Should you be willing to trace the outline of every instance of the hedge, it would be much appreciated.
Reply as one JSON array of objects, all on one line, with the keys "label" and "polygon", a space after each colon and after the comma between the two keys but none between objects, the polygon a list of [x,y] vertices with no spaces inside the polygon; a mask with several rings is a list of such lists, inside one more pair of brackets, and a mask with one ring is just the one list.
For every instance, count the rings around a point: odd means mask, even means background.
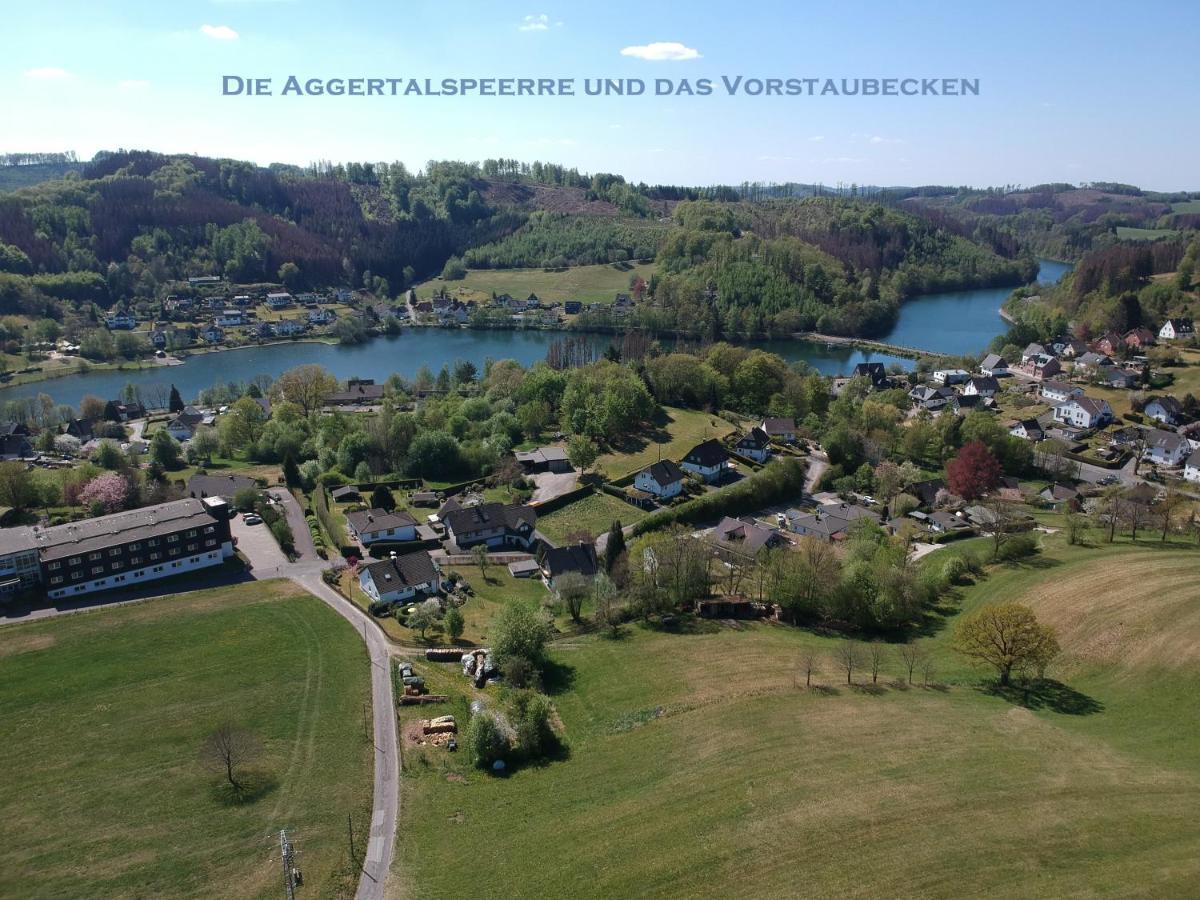
[{"label": "hedge", "polygon": [[807,467],[806,463],[796,458],[776,461],[730,486],[708,493],[670,509],[660,509],[633,525],[633,534],[638,535],[667,527],[673,524],[692,524],[719,519],[724,516],[739,515],[802,495]]}]

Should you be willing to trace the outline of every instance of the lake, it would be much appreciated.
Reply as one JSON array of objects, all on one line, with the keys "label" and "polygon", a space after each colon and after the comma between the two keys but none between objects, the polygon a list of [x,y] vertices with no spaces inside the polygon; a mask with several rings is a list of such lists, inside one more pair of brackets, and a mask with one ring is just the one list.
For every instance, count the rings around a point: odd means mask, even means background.
[{"label": "lake", "polygon": [[[87,393],[107,399],[118,397],[124,385],[132,382],[148,393],[153,387],[175,385],[186,399],[194,399],[201,390],[220,382],[243,381],[261,373],[274,377],[295,366],[313,362],[323,366],[340,379],[359,377],[382,381],[394,372],[410,378],[424,365],[436,373],[444,364],[468,359],[481,369],[487,359],[513,359],[526,366],[544,358],[550,344],[564,335],[559,332],[418,328],[350,347],[306,341],[192,355],[183,365],[122,371],[103,370],[0,389],[0,401],[47,394],[57,403],[77,406]],[[1007,327],[999,315],[1000,306],[1012,288],[991,288],[918,296],[902,305],[896,326],[882,340],[891,343],[951,354],[977,353]],[[790,361],[803,360],[825,375],[846,374],[859,362],[876,361],[911,368],[914,361],[893,355],[799,341],[773,340],[753,344]],[[1071,266],[1042,259],[1039,279],[1056,282]],[[610,336],[590,335],[599,348],[608,345]]]}]

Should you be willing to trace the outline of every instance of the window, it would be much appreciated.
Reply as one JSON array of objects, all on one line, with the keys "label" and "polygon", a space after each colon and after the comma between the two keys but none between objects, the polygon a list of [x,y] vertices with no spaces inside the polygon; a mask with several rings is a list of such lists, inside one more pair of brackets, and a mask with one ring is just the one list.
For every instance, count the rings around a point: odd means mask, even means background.
[{"label": "window", "polygon": [[102,554],[99,552],[89,553],[88,559],[93,562],[102,558]]},{"label": "window", "polygon": [[115,571],[121,569],[123,566],[123,562],[117,561],[111,564],[110,568]]},{"label": "window", "polygon": [[68,560],[68,564],[72,566],[78,565],[82,562],[81,557],[72,557]]},{"label": "window", "polygon": [[205,534],[211,534],[215,532],[215,526],[207,526],[203,529]]},{"label": "window", "polygon": [[179,547],[170,547],[168,553],[169,556],[175,556],[179,555],[180,551]]},{"label": "window", "polygon": [[63,576],[55,576],[50,579],[50,584],[60,584],[63,580]]},{"label": "window", "polygon": [[135,566],[141,564],[142,558],[138,556],[134,556],[129,559],[130,564]]},{"label": "window", "polygon": [[196,529],[190,529],[185,535],[190,538],[195,537],[198,533]]},{"label": "window", "polygon": [[95,575],[104,573],[104,566],[96,566],[91,569],[91,574]]},{"label": "window", "polygon": [[140,550],[141,546],[140,542],[136,542],[128,545],[128,550],[133,551]]},{"label": "window", "polygon": [[109,550],[109,556],[120,556],[123,552],[121,548],[113,548]]},{"label": "window", "polygon": [[167,537],[168,543],[176,543],[180,540],[180,536],[178,534],[174,534]]},{"label": "window", "polygon": [[159,545],[159,539],[151,539],[147,541],[147,546],[154,547]]},{"label": "window", "polygon": [[215,538],[210,538],[205,540],[204,544],[209,547],[216,546],[217,542]]},{"label": "window", "polygon": [[61,568],[61,562],[56,561],[48,564],[48,569],[53,570],[57,570]]},{"label": "window", "polygon": [[188,552],[195,552],[198,548],[199,544],[190,544],[186,546]]}]

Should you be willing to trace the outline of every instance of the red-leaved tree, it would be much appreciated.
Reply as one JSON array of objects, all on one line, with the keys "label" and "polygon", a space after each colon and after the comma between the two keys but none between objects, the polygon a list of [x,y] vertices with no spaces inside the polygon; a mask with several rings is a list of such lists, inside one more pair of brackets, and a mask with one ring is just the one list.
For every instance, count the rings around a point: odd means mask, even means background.
[{"label": "red-leaved tree", "polygon": [[980,498],[998,485],[1002,474],[1002,469],[999,462],[982,441],[972,441],[963,445],[956,457],[947,462],[946,469],[947,484],[951,491],[965,500],[972,500]]}]

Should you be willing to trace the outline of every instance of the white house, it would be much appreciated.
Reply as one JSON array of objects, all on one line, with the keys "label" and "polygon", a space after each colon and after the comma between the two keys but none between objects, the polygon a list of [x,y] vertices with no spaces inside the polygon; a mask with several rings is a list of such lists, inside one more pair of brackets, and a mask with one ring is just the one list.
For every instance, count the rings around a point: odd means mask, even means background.
[{"label": "white house", "polygon": [[170,436],[178,441],[183,442],[191,439],[194,434],[194,425],[181,417],[176,417],[168,422],[165,429]]},{"label": "white house", "polygon": [[1036,419],[1024,419],[1016,422],[1011,425],[1009,429],[1009,433],[1014,436],[1027,440],[1038,442],[1042,441],[1045,437],[1044,430],[1040,424]]},{"label": "white house", "polygon": [[770,440],[767,434],[760,427],[755,427],[738,441],[735,446],[736,453],[760,463],[765,461],[770,455]]},{"label": "white house", "polygon": [[245,318],[244,314],[241,310],[234,309],[230,310],[225,310],[215,318],[215,324],[220,327],[238,327],[245,324]]},{"label": "white house", "polygon": [[693,447],[684,457],[680,465],[683,470],[695,474],[706,482],[711,483],[717,481],[725,474],[728,462],[728,455],[724,447],[715,439],[709,439]]},{"label": "white house", "polygon": [[106,318],[106,324],[109,329],[130,330],[136,327],[137,321],[135,317],[128,313],[124,312],[119,312]]},{"label": "white house", "polygon": [[656,496],[663,499],[668,499],[678,495],[682,492],[684,474],[678,465],[670,460],[661,460],[650,465],[638,473],[635,478],[634,485],[636,489]]},{"label": "white house", "polygon": [[335,313],[331,310],[327,309],[319,309],[308,312],[307,319],[310,324],[319,325],[327,324],[333,321],[336,317]]},{"label": "white house", "polygon": [[1184,339],[1194,336],[1194,326],[1191,318],[1172,318],[1165,321],[1158,334],[1159,339],[1169,340]]},{"label": "white house", "polygon": [[792,444],[795,440],[795,421],[790,418],[767,418],[762,421],[760,427],[770,438]]},{"label": "white house", "polygon": [[1177,425],[1182,421],[1184,414],[1181,403],[1174,396],[1165,396],[1152,399],[1145,404],[1143,411],[1147,417],[1168,425]]},{"label": "white house", "polygon": [[427,551],[421,551],[402,555],[393,555],[388,559],[373,563],[362,568],[359,575],[359,584],[365,594],[374,601],[385,602],[402,602],[418,595],[432,595],[438,592],[439,573],[435,562]]},{"label": "white house", "polygon": [[994,377],[1010,374],[1009,365],[1007,361],[1001,356],[990,352],[982,361],[980,367],[980,372],[985,375]]},{"label": "white house", "polygon": [[389,512],[383,509],[374,508],[369,510],[347,513],[346,518],[347,524],[352,535],[365,545],[380,541],[406,542],[417,540],[416,520],[406,512],[400,511]]},{"label": "white house", "polygon": [[282,336],[292,336],[304,333],[307,327],[304,322],[294,319],[282,319],[275,323],[275,330],[277,335]]},{"label": "white house", "polygon": [[290,293],[284,292],[267,293],[266,304],[271,309],[276,310],[286,308],[292,305],[293,299]]},{"label": "white house", "polygon": [[221,343],[224,339],[224,330],[219,326],[212,324],[204,329],[201,333],[201,337],[208,343]]},{"label": "white house", "polygon": [[999,390],[999,384],[995,378],[991,376],[976,376],[969,379],[963,388],[962,393],[967,396],[994,397]]},{"label": "white house", "polygon": [[1052,403],[1065,403],[1075,398],[1083,396],[1084,392],[1081,387],[1058,381],[1045,381],[1040,384],[1039,392],[1042,399]]},{"label": "white house", "polygon": [[1186,460],[1183,472],[1183,479],[1194,482],[1200,482],[1200,451],[1194,451]]},{"label": "white house", "polygon": [[943,387],[934,388],[927,385],[918,385],[909,392],[909,397],[915,407],[922,408],[932,412],[937,412],[944,408],[955,393],[951,389]]},{"label": "white house", "polygon": [[1113,420],[1112,410],[1107,401],[1083,396],[1055,406],[1052,417],[1057,421],[1083,428],[1094,428],[1102,426]]},{"label": "white house", "polygon": [[1159,465],[1172,466],[1177,466],[1183,463],[1192,453],[1189,442],[1182,436],[1177,433],[1160,429],[1152,429],[1147,432],[1143,458]]},{"label": "white house", "polygon": [[537,537],[536,532],[537,511],[534,507],[523,505],[504,505],[500,503],[486,503],[447,511],[443,508],[442,518],[446,525],[448,541],[463,550],[478,544],[484,544],[490,548],[512,546],[528,549]]},{"label": "white house", "polygon": [[949,385],[953,385],[963,383],[968,381],[970,377],[970,373],[963,369],[959,368],[949,369],[935,370],[931,376],[932,381],[938,384]]}]

